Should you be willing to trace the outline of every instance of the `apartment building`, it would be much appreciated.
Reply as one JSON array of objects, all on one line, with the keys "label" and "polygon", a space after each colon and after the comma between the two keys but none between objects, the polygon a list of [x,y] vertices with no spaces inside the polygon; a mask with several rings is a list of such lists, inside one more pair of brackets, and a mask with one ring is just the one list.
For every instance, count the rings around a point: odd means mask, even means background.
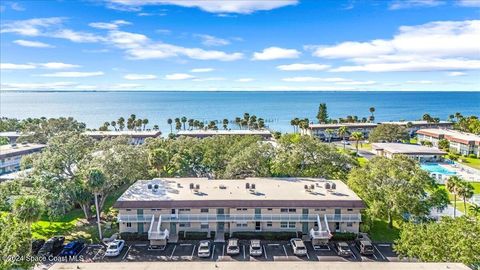
[{"label": "apartment building", "polygon": [[430,122],[422,120],[417,120],[419,121],[396,121],[382,122],[379,124],[388,124],[399,125],[405,127],[411,136],[414,136],[418,130],[422,129],[433,128],[445,129],[449,129],[453,127],[453,123],[448,121]]},{"label": "apartment building", "polygon": [[122,136],[129,137],[130,139],[130,144],[134,145],[138,145],[143,144],[146,138],[156,138],[161,136],[161,132],[157,130],[153,130],[135,131],[127,130],[125,131],[85,131],[84,134],[98,140],[101,140],[107,138],[114,138]]},{"label": "apartment building", "polygon": [[267,140],[272,138],[272,135],[270,131],[265,129],[261,129],[263,130],[182,130],[178,131],[176,135],[179,136],[186,136],[191,137],[202,138],[221,135],[237,135],[241,136],[248,135],[253,135],[262,137],[262,138]]},{"label": "apartment building", "polygon": [[405,155],[420,162],[431,162],[440,161],[446,152],[440,150],[436,148],[428,147],[420,145],[413,144],[395,143],[372,143],[372,150],[376,155],[391,158],[397,155]]},{"label": "apartment building", "polygon": [[26,155],[41,151],[46,145],[41,144],[27,143],[23,143],[21,144],[12,144],[4,145],[0,146],[0,174],[4,174],[20,170],[20,162],[22,157]]},{"label": "apartment building", "polygon": [[331,237],[333,232],[358,232],[361,219],[360,211],[365,208],[363,201],[341,181],[310,178],[250,178],[239,180],[210,180],[206,178],[164,178],[149,180],[139,180],[128,189],[113,206],[119,210],[118,219],[121,233],[126,232],[147,233],[152,245],[168,241],[175,241],[179,232],[191,231],[196,232],[205,232],[209,235],[213,232],[218,236],[239,231],[260,232],[300,232],[317,243],[327,242]]},{"label": "apartment building", "polygon": [[454,130],[446,129],[422,129],[417,132],[419,141],[427,141],[432,143],[436,147],[438,147],[438,142],[443,139],[449,141],[449,146],[451,150],[459,154],[464,155],[468,155],[473,154],[480,158],[480,136],[470,133],[466,133]]},{"label": "apartment building", "polygon": [[[338,133],[340,127],[346,127],[349,133],[357,132],[361,132],[366,139],[372,130],[377,127],[377,123],[339,123],[337,124],[310,124],[308,128],[300,130],[301,134],[306,135],[313,136],[325,141],[337,140],[341,140],[343,138]],[[347,138],[350,136],[347,134],[343,135]]]}]

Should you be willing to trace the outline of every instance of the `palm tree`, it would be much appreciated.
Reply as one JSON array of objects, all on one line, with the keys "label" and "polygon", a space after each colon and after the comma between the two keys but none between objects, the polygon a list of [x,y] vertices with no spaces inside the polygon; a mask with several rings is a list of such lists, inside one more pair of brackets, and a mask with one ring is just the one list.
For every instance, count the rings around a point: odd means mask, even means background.
[{"label": "palm tree", "polygon": [[334,132],[334,130],[332,129],[326,129],[325,132],[328,136],[328,140],[330,143]]},{"label": "palm tree", "polygon": [[143,128],[144,131],[146,127],[146,126],[149,122],[150,121],[146,118],[142,120]]},{"label": "palm tree", "polygon": [[245,119],[248,123],[250,116],[250,114],[248,113],[244,113],[244,121]]},{"label": "palm tree", "polygon": [[475,215],[480,215],[480,206],[478,205],[472,205],[469,207],[470,213],[473,213]]},{"label": "palm tree", "polygon": [[462,196],[463,201],[465,214],[467,215],[467,211],[466,200],[472,198],[472,197],[474,194],[474,189],[472,185],[468,182],[464,181],[460,187],[458,191],[458,194],[461,198]]},{"label": "palm tree", "polygon": [[122,117],[120,117],[117,121],[117,123],[119,127],[119,128],[122,132],[125,127],[125,119]]},{"label": "palm tree", "polygon": [[263,129],[265,127],[265,123],[263,118],[258,118],[258,127],[259,129]]},{"label": "palm tree", "polygon": [[223,127],[226,131],[227,130],[229,122],[229,120],[227,119],[223,119],[223,123],[222,121],[223,125]]},{"label": "palm tree", "polygon": [[458,194],[458,191],[460,187],[462,184],[463,180],[456,176],[451,176],[447,181],[445,185],[446,188],[450,193],[454,195],[454,217],[456,217],[456,204],[457,200],[456,198]]},{"label": "palm tree", "polygon": [[369,110],[371,114],[370,118],[371,122],[373,122],[375,118],[374,116],[375,108],[376,107],[370,107]]},{"label": "palm tree", "polygon": [[158,131],[159,130],[159,126],[158,125],[154,125],[153,128],[153,130]]},{"label": "palm tree", "polygon": [[183,116],[181,119],[182,124],[183,126],[183,130],[186,130],[186,127],[187,117]]},{"label": "palm tree", "polygon": [[167,121],[167,122],[170,126],[171,132],[169,133],[173,133],[173,129],[172,124],[173,123],[172,119],[169,118]]},{"label": "palm tree", "polygon": [[136,119],[136,115],[135,114],[131,114],[130,116],[130,120],[131,118],[134,122]]},{"label": "palm tree", "polygon": [[110,124],[109,122],[104,122],[104,125],[102,126],[104,126],[107,131],[109,129],[107,128],[111,125]]},{"label": "palm tree", "polygon": [[297,133],[299,123],[299,119],[297,118],[293,119],[290,122],[290,123],[293,127],[294,129],[294,133]]},{"label": "palm tree", "polygon": [[241,118],[240,117],[236,117],[235,119],[235,123],[237,124],[240,129],[241,129]]},{"label": "palm tree", "polygon": [[189,130],[192,130],[195,122],[194,119],[189,119],[188,122]]},{"label": "palm tree", "polygon": [[114,131],[117,131],[116,124],[116,122],[115,121],[111,121],[110,125],[116,130]]},{"label": "palm tree", "polygon": [[141,119],[137,119],[135,122],[135,127],[140,130],[141,130],[141,128],[143,124],[143,120]]},{"label": "palm tree", "polygon": [[363,139],[363,134],[360,132],[353,132],[351,135],[351,139],[355,141],[356,143],[356,153],[358,154],[359,149],[358,148],[359,141]]},{"label": "palm tree", "polygon": [[100,211],[98,203],[98,195],[101,194],[105,184],[106,180],[106,178],[102,171],[94,168],[89,171],[87,180],[88,184],[88,186],[94,195],[95,205],[96,209],[97,223],[99,233],[99,237],[100,241],[103,238],[102,235],[101,227],[100,222]]},{"label": "palm tree", "polygon": [[340,137],[341,135],[344,149],[345,151],[346,145],[345,135],[349,134],[348,133],[348,127],[346,126],[341,126],[340,128],[339,126],[338,132],[337,132]]}]

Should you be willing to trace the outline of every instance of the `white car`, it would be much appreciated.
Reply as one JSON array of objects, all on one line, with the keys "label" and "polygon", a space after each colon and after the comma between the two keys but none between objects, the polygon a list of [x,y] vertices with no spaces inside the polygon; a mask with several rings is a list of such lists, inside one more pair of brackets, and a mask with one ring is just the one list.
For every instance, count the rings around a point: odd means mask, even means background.
[{"label": "white car", "polygon": [[250,241],[250,245],[249,252],[250,256],[261,256],[262,254],[262,250],[261,241],[259,240],[252,240]]},{"label": "white car", "polygon": [[201,241],[200,241],[197,254],[199,258],[206,258],[210,257],[211,252],[210,243],[208,240],[203,240]]},{"label": "white car", "polygon": [[230,239],[228,241],[226,253],[229,255],[236,255],[240,253],[239,242],[238,244],[238,239],[234,238]]},{"label": "white car", "polygon": [[114,257],[120,255],[120,254],[125,246],[125,241],[123,240],[115,240],[109,244],[106,251],[105,256],[110,257]]},{"label": "white car", "polygon": [[301,239],[297,238],[294,238],[290,240],[290,243],[292,247],[293,251],[294,254],[298,256],[304,256],[307,254],[307,250],[306,247]]}]

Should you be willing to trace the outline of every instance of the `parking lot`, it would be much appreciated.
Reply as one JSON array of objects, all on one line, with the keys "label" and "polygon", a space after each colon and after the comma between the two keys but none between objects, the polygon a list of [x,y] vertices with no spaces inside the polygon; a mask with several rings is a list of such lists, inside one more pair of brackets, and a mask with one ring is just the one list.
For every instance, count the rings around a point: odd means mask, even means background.
[{"label": "parking lot", "polygon": [[151,250],[146,242],[127,242],[120,255],[115,257],[106,257],[105,254],[106,247],[102,245],[90,245],[85,247],[80,254],[83,261],[88,262],[117,262],[128,261],[132,262],[165,261],[336,261],[341,262],[380,261],[384,262],[393,261],[400,261],[395,253],[393,252],[391,244],[374,244],[375,253],[370,256],[361,255],[353,243],[349,243],[353,256],[347,258],[338,256],[334,248],[334,242],[328,245],[320,248],[314,248],[310,242],[304,242],[307,248],[307,252],[306,256],[297,256],[293,254],[293,249],[288,241],[262,241],[262,256],[249,256],[249,240],[239,240],[240,254],[231,256],[226,253],[226,243],[217,243],[211,242],[211,253],[209,258],[199,258],[197,255],[199,241],[186,241],[188,240],[177,243],[170,243],[162,250]]}]

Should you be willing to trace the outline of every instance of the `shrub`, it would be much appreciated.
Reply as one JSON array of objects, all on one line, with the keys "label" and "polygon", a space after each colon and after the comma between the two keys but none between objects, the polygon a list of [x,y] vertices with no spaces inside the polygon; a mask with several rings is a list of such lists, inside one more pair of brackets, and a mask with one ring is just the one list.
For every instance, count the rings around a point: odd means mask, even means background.
[{"label": "shrub", "polygon": [[234,232],[232,233],[231,234],[231,238],[236,238],[250,240],[250,239],[271,240],[289,240],[289,239],[297,237],[297,232]]},{"label": "shrub", "polygon": [[179,234],[179,239],[184,240],[203,240],[208,238],[208,233],[206,232],[194,232],[186,231],[188,232],[180,231]]},{"label": "shrub", "polygon": [[338,241],[352,241],[356,239],[357,235],[357,234],[349,232],[344,232],[346,233],[333,233],[333,236],[331,240]]},{"label": "shrub", "polygon": [[125,233],[120,233],[120,238],[126,241],[148,241],[148,233],[143,233],[133,232],[135,233],[127,232],[123,232]]},{"label": "shrub", "polygon": [[476,158],[478,157],[474,154],[469,154],[468,157],[471,158]]}]

